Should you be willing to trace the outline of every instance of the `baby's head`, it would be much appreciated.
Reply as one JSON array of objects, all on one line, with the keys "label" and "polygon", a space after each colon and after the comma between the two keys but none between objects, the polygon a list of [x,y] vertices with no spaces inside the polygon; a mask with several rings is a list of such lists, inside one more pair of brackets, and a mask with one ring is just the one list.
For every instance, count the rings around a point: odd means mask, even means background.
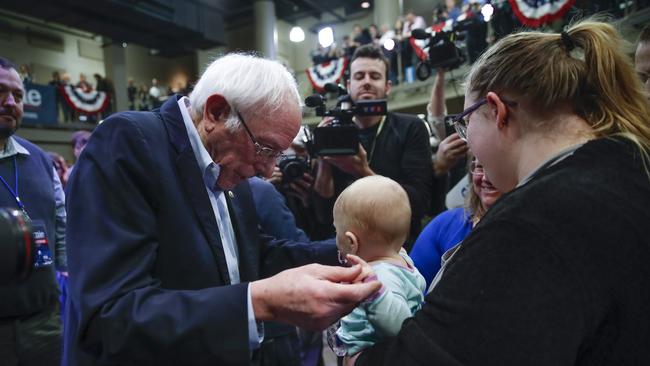
[{"label": "baby's head", "polygon": [[340,194],[334,206],[333,214],[335,227],[337,232],[336,240],[338,249],[344,254],[355,254],[370,261],[373,256],[398,252],[406,239],[410,230],[411,211],[408,196],[402,187],[391,179],[381,176],[370,176],[355,181]]}]

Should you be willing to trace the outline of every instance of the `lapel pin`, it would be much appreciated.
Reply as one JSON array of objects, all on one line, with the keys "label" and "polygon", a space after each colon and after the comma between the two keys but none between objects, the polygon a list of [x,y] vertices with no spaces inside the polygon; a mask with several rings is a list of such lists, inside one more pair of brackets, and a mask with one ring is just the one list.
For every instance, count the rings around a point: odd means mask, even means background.
[{"label": "lapel pin", "polygon": [[232,191],[228,191],[228,194],[231,199],[235,198],[234,197],[234,195]]}]

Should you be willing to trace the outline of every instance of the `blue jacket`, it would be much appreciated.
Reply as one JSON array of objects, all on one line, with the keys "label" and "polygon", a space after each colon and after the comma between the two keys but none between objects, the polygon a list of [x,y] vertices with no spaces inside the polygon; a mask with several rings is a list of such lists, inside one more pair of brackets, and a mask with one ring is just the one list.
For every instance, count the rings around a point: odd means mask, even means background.
[{"label": "blue jacket", "polygon": [[472,224],[464,208],[461,207],[445,211],[434,218],[424,229],[418,237],[410,253],[415,266],[424,277],[428,288],[441,266],[441,257],[446,251],[463,240],[470,232],[472,228]]},{"label": "blue jacket", "polygon": [[70,274],[69,301],[67,306],[64,355],[70,365],[128,365],[132,364],[181,365],[243,365],[249,362],[247,303],[247,282],[275,273],[285,268],[311,262],[336,263],[336,249],[333,245],[301,244],[274,241],[260,234],[251,191],[246,180],[226,195],[239,253],[239,270],[242,283],[231,285],[216,220],[175,98],[171,98],[160,109],[152,112],[127,112],[113,115],[97,128],[77,163],[68,185],[68,266]]}]

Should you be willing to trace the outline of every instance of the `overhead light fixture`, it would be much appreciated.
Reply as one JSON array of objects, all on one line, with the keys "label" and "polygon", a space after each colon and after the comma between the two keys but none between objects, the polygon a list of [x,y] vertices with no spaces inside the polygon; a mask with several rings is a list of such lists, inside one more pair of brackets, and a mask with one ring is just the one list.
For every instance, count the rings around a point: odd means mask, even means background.
[{"label": "overhead light fixture", "polygon": [[368,9],[370,6],[370,2],[368,1],[365,1],[361,2],[361,8],[366,9]]},{"label": "overhead light fixture", "polygon": [[483,16],[485,22],[489,22],[494,12],[494,8],[490,3],[486,4],[481,8],[481,13]]},{"label": "overhead light fixture", "polygon": [[394,49],[395,45],[395,41],[392,39],[388,39],[384,42],[383,46],[386,50],[391,51]]},{"label": "overhead light fixture", "polygon": [[129,45],[125,42],[122,42],[121,46],[123,47],[121,48],[125,48]]},{"label": "overhead light fixture", "polygon": [[290,41],[297,43],[300,42],[304,41],[305,37],[304,31],[303,31],[301,27],[297,26],[294,26],[291,30],[289,35]]},{"label": "overhead light fixture", "polygon": [[319,44],[324,48],[328,47],[332,45],[334,41],[334,37],[332,28],[330,27],[326,27],[322,29],[318,32],[318,36]]}]

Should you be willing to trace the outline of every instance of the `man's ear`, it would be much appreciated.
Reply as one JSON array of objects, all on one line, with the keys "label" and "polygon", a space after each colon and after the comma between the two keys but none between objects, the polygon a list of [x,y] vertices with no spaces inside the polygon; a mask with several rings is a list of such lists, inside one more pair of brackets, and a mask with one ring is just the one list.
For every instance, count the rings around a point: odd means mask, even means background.
[{"label": "man's ear", "polygon": [[488,104],[491,108],[491,112],[497,123],[497,128],[502,128],[508,124],[508,109],[504,102],[496,93],[492,92],[488,92],[486,97]]},{"label": "man's ear", "polygon": [[207,98],[204,108],[203,119],[205,122],[205,128],[208,133],[215,127],[217,123],[223,123],[226,119],[231,110],[230,106],[226,100],[222,95],[218,94],[212,94]]},{"label": "man's ear", "polygon": [[350,231],[346,231],[344,235],[348,243],[350,250],[350,254],[357,254],[359,250],[359,244],[358,237],[354,233]]}]

